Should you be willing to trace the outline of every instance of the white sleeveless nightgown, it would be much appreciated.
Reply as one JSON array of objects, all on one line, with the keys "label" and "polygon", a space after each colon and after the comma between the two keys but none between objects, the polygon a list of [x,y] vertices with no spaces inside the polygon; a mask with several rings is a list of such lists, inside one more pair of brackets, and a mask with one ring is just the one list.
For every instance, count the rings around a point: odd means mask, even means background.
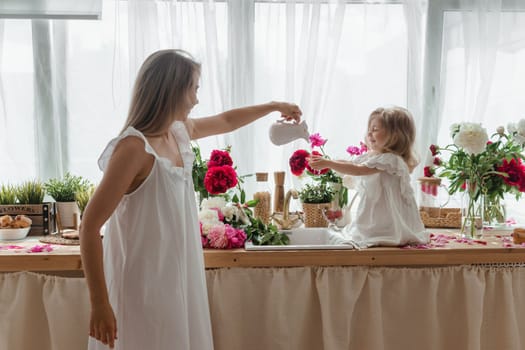
[{"label": "white sleeveless nightgown", "polygon": [[[180,349],[204,350],[213,349],[212,337],[203,258],[192,178],[193,153],[191,149],[189,136],[183,122],[175,122],[171,128],[179,147],[184,167],[174,167],[168,159],[157,156],[154,150],[140,132],[130,127],[121,135],[110,142],[99,159],[99,165],[103,172],[117,143],[125,137],[138,137],[145,141],[145,151],[155,156],[155,162],[146,180],[132,193],[124,196],[108,222],[103,240],[104,254],[104,267],[109,296],[117,321],[117,337],[115,350],[157,350]],[[89,350],[110,349],[90,336]]]},{"label": "white sleeveless nightgown", "polygon": [[397,246],[409,244],[421,244],[429,242],[429,235],[421,221],[413,189],[410,184],[409,170],[404,160],[399,156],[392,153],[382,153],[378,154],[366,153],[355,158],[352,162],[381,170],[376,174],[354,177],[358,179],[356,187],[360,200],[355,219],[350,225],[345,228],[345,235],[361,247],[381,246]]}]

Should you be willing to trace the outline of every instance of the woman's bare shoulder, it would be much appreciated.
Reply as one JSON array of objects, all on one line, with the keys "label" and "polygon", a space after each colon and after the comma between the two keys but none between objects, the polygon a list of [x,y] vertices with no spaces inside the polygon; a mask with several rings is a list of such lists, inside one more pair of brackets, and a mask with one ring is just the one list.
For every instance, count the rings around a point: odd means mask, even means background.
[{"label": "woman's bare shoulder", "polygon": [[146,149],[145,142],[142,138],[134,136],[127,136],[119,141],[116,145],[113,153],[112,157],[115,161],[117,159],[121,161],[139,164],[142,166],[149,163],[153,157],[153,155],[147,152]]}]

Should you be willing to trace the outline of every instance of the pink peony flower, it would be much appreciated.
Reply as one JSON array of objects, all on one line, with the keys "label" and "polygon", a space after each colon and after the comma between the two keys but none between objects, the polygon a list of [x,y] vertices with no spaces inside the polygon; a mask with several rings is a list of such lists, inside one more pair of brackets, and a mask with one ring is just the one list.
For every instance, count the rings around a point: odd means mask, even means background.
[{"label": "pink peony flower", "polygon": [[228,243],[228,248],[240,248],[244,246],[244,243],[246,239],[246,235],[244,231],[240,229],[237,229],[227,224],[225,226],[225,233],[228,238],[229,244]]},{"label": "pink peony flower", "polygon": [[368,149],[365,143],[361,142],[359,147],[355,146],[351,146],[347,147],[346,151],[351,155],[360,155],[367,152],[368,150]]},{"label": "pink peony flower", "polygon": [[213,248],[223,249],[228,247],[229,243],[228,237],[225,233],[226,228],[225,226],[227,225],[218,225],[211,228],[207,236],[207,237],[209,241],[209,246]]},{"label": "pink peony flower", "polygon": [[315,133],[311,135],[310,134],[309,139],[310,143],[312,148],[316,147],[320,147],[325,145],[327,141],[327,139],[324,139],[319,133]]}]

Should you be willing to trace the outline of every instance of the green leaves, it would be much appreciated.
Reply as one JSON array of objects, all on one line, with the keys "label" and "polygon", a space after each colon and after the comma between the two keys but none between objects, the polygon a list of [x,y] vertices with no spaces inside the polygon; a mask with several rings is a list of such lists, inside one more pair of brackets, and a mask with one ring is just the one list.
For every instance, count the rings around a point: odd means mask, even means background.
[{"label": "green leaves", "polygon": [[510,175],[497,169],[503,165],[504,161],[519,160],[525,159],[522,153],[523,150],[521,145],[514,142],[512,138],[503,133],[496,133],[491,136],[491,140],[487,144],[484,151],[478,154],[470,154],[461,148],[453,144],[448,145],[443,148],[438,148],[438,154],[449,153],[450,155],[447,161],[439,158],[439,165],[435,166],[440,171],[437,176],[449,179],[448,193],[453,194],[459,191],[464,191],[466,182],[476,185],[472,190],[476,200],[482,194],[490,200],[497,198],[503,198],[504,193],[514,193],[517,199],[522,195],[517,186],[513,186],[504,181]]},{"label": "green leaves", "polygon": [[267,225],[259,219],[257,218],[250,217],[251,221],[251,225],[244,228],[248,240],[251,240],[254,245],[285,245],[289,244],[289,237],[285,233],[279,232],[276,226],[272,224]]},{"label": "green leaves", "polygon": [[44,184],[44,188],[49,195],[58,202],[74,202],[76,199],[76,193],[82,191],[86,191],[93,185],[87,180],[80,176],[71,175],[68,171],[62,179],[51,179]]},{"label": "green leaves", "polygon": [[303,188],[299,193],[300,200],[304,203],[330,203],[333,199],[334,193],[327,183],[321,182],[318,184],[306,184]]}]

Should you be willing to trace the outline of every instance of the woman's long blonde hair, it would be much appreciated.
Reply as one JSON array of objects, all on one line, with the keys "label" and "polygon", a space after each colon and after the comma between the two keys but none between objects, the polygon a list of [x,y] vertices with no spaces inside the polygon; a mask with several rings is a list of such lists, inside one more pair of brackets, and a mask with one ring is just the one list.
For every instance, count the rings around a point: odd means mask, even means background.
[{"label": "woman's long blonde hair", "polygon": [[135,83],[127,119],[123,131],[131,126],[147,135],[156,135],[167,129],[173,123],[175,114],[185,103],[188,92],[194,81],[195,74],[200,71],[200,65],[185,51],[173,49],[155,51],[146,59],[139,70]]},{"label": "woman's long blonde hair", "polygon": [[381,121],[382,125],[388,133],[387,140],[384,147],[383,152],[390,152],[398,155],[404,159],[410,171],[411,171],[416,167],[419,162],[413,150],[416,134],[415,124],[411,113],[405,108],[394,106],[395,107],[382,108],[378,108],[371,113],[368,122],[369,128],[372,121],[377,118]]}]

